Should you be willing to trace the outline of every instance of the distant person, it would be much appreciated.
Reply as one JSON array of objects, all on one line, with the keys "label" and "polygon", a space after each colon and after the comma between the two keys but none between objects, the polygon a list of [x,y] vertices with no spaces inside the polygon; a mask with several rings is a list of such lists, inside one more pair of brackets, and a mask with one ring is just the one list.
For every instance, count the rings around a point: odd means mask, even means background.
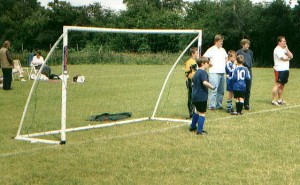
[{"label": "distant person", "polygon": [[244,109],[247,110],[251,110],[250,105],[250,97],[252,82],[253,77],[252,72],[252,68],[254,61],[253,54],[252,50],[249,49],[250,45],[250,41],[247,39],[242,39],[240,43],[242,47],[241,49],[237,51],[237,55],[243,55],[244,57],[244,61],[243,65],[248,68],[249,74],[250,72],[251,79],[247,81],[246,82],[246,91],[244,103]]},{"label": "distant person", "polygon": [[227,61],[225,70],[226,72],[226,91],[228,92],[227,105],[227,112],[229,113],[233,112],[233,107],[232,100],[234,96],[233,95],[233,87],[232,78],[233,72],[235,68],[236,64],[236,57],[237,55],[235,51],[231,50],[229,51],[228,52],[228,61]]},{"label": "distant person", "polygon": [[3,44],[2,48],[0,50],[0,59],[3,76],[3,90],[11,90],[12,74],[12,70],[14,66],[13,61],[12,55],[9,49],[11,45],[10,41],[5,41]]},{"label": "distant person", "polygon": [[[36,53],[36,54],[33,58],[31,64],[35,66],[36,69],[40,69],[43,64],[45,63],[44,59],[41,55],[41,51],[38,50]],[[51,68],[49,66],[45,65],[43,68],[43,69],[41,73],[48,77],[49,79],[51,72]]]},{"label": "distant person", "polygon": [[188,96],[187,105],[189,114],[189,118],[192,118],[193,112],[192,95],[192,78],[195,73],[197,69],[197,67],[196,60],[199,53],[198,52],[198,48],[196,47],[192,47],[189,52],[190,56],[190,57],[185,63],[185,75],[187,79],[186,80],[186,85],[188,92]]},{"label": "distant person", "polygon": [[278,106],[279,105],[283,105],[287,103],[282,99],[283,92],[285,85],[288,81],[289,75],[289,68],[290,60],[293,59],[293,55],[289,49],[288,48],[286,40],[284,36],[279,36],[277,39],[277,45],[273,53],[274,61],[274,65],[275,83],[272,92],[272,96],[273,100],[272,101],[272,105]]},{"label": "distant person", "polygon": [[[193,85],[192,93],[192,97],[193,105],[194,105],[196,109],[193,114],[192,119],[192,121],[189,130],[192,131],[196,131],[197,129],[197,135],[207,134],[207,131],[203,130],[204,125],[205,121],[205,113],[207,108],[208,92],[208,88],[214,90],[216,87],[209,83],[209,80],[207,72],[205,71],[209,66],[209,62],[208,58],[202,57],[201,58],[196,60],[198,67],[198,69],[192,79]],[[198,128],[197,126],[198,123]]]},{"label": "distant person", "polygon": [[236,100],[236,112],[233,112],[230,114],[235,115],[240,115],[244,114],[242,112],[244,104],[244,100],[246,93],[246,82],[248,79],[249,81],[251,77],[247,67],[243,66],[244,60],[244,59],[243,55],[238,55],[236,59],[237,59],[237,65],[233,72],[232,78],[233,88],[234,97]]},{"label": "distant person", "polygon": [[225,67],[228,55],[227,55],[226,51],[223,47],[224,36],[217,34],[214,38],[214,46],[210,47],[204,54],[203,56],[209,58],[210,60],[210,64],[211,66],[209,70],[209,75],[210,83],[214,85],[217,88],[211,91],[210,90],[209,99],[209,109],[212,110],[219,109],[223,109],[222,103],[224,94],[225,76],[224,78],[225,71]]},{"label": "distant person", "polygon": [[19,75],[20,81],[25,82],[26,81],[23,74],[24,72],[24,71],[22,67],[19,62],[21,61],[14,61],[14,66],[13,70],[14,74],[16,71]]}]

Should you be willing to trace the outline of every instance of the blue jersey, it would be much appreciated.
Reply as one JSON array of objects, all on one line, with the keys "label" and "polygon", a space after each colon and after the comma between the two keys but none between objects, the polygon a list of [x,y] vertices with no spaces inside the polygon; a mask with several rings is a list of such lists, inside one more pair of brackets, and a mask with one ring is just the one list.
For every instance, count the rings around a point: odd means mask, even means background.
[{"label": "blue jersey", "polygon": [[236,67],[234,63],[230,61],[227,61],[225,68],[226,74],[226,90],[232,92],[233,90],[233,84],[231,78],[232,80],[232,75],[235,68]]},{"label": "blue jersey", "polygon": [[237,66],[234,70],[232,78],[233,86],[233,90],[236,91],[246,91],[246,80],[250,80],[250,74],[248,68],[243,66]]},{"label": "blue jersey", "polygon": [[206,71],[202,69],[198,69],[194,75],[192,79],[193,84],[192,93],[192,101],[195,102],[207,101],[208,97],[208,89],[203,83],[203,81],[208,81],[208,75]]},{"label": "blue jersey", "polygon": [[228,78],[231,79],[232,78],[232,74],[235,68],[235,66],[233,62],[229,61],[226,63],[225,69],[226,73],[226,77],[228,74]]}]

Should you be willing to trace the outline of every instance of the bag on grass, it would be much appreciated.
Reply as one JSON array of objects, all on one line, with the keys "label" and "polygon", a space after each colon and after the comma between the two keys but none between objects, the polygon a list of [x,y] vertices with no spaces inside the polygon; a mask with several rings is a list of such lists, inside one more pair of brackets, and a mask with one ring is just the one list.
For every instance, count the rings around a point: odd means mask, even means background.
[{"label": "bag on grass", "polygon": [[104,114],[90,116],[88,119],[88,121],[115,121],[128,118],[131,117],[132,113],[130,112],[122,112],[120,113],[111,114],[109,113],[102,113]]}]

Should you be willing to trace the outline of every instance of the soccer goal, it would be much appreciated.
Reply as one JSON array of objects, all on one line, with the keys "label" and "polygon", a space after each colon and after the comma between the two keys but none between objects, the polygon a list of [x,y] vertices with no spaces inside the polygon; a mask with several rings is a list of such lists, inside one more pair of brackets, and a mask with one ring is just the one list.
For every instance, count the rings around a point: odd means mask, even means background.
[{"label": "soccer goal", "polygon": [[[189,58],[188,53],[190,47],[197,47],[201,54],[202,30],[143,29],[123,29],[90,27],[64,26],[63,33],[52,47],[45,60],[48,66],[57,55],[61,56],[62,66],[50,66],[55,70],[59,71],[61,80],[42,81],[37,77],[33,83],[27,99],[15,139],[33,142],[39,142],[51,144],[66,144],[66,133],[74,131],[86,130],[146,121],[190,122],[185,119],[188,114],[186,105],[187,95],[184,72],[184,62]],[[129,118],[121,120],[106,120],[98,122],[90,119],[104,114],[117,115],[125,112],[130,114]],[[81,83],[73,82],[73,76],[80,75],[85,77],[85,81]],[[77,43],[78,38],[85,38],[88,43]],[[40,76],[43,65],[38,73]],[[55,49],[61,47],[61,51]]]}]

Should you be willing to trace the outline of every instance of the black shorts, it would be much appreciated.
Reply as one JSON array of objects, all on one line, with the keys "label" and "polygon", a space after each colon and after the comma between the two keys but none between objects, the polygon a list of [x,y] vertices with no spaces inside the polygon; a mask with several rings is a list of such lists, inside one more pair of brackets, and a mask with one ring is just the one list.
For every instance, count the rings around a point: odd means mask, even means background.
[{"label": "black shorts", "polygon": [[247,91],[233,91],[234,97],[235,98],[243,98],[244,100],[246,92]]},{"label": "black shorts", "polygon": [[274,70],[275,77],[275,81],[281,84],[286,84],[288,81],[289,76],[289,72],[288,70],[282,71],[276,71]]},{"label": "black shorts", "polygon": [[201,113],[205,113],[207,108],[207,101],[202,101],[200,102],[193,102],[193,104],[196,108],[197,111]]}]

